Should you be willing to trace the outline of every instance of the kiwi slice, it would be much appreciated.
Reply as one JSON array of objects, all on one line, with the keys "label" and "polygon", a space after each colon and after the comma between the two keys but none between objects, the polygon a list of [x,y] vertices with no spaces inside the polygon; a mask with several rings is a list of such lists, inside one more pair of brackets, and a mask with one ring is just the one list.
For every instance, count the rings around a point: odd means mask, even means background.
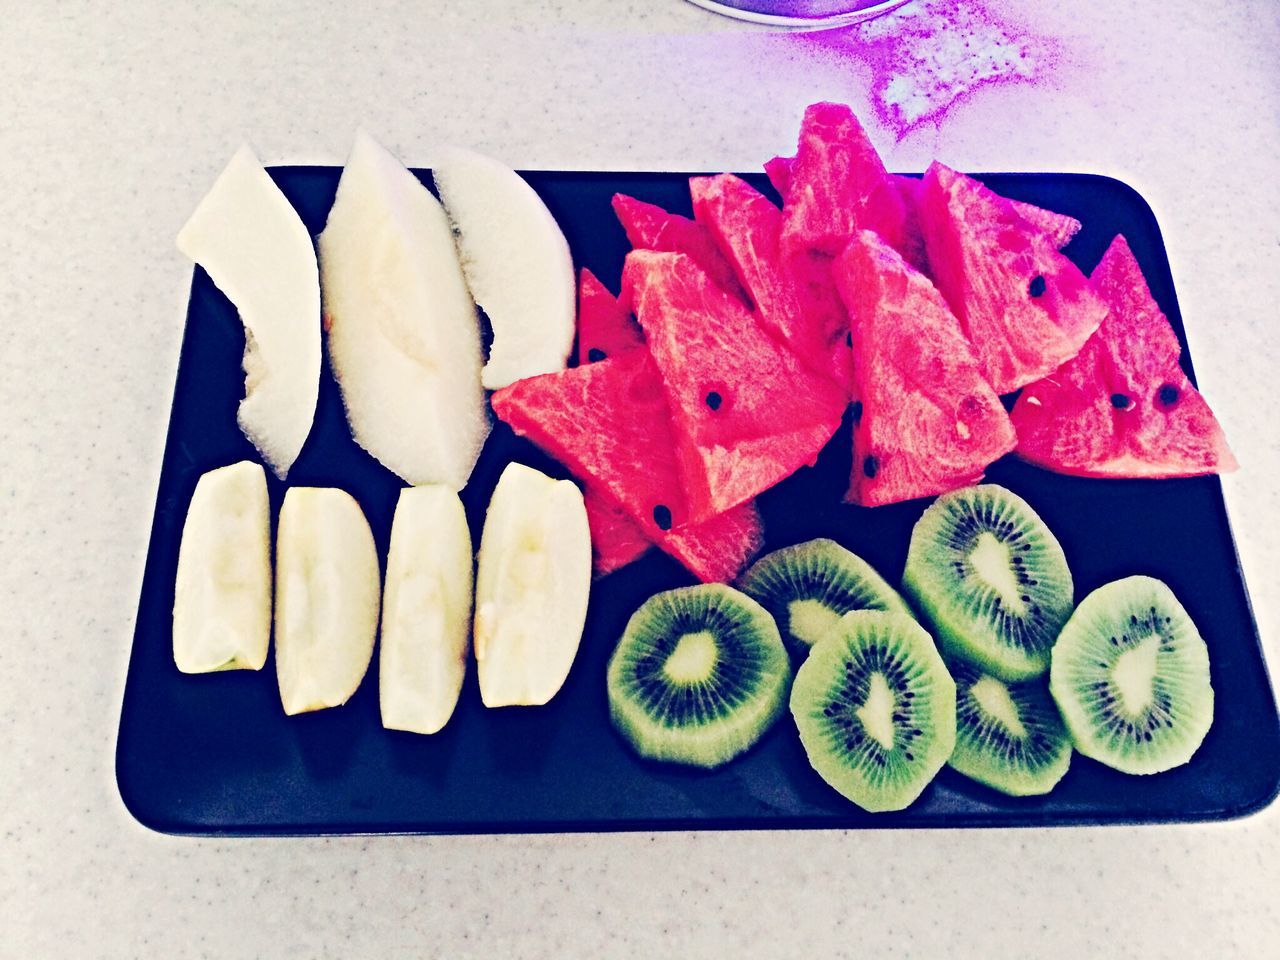
[{"label": "kiwi slice", "polygon": [[952,660],[947,665],[957,687],[956,746],[948,764],[961,774],[998,791],[1015,796],[1041,795],[1049,792],[1068,771],[1073,743],[1043,678],[1009,684],[968,663]]},{"label": "kiwi slice", "polygon": [[608,665],[607,684],[612,723],[643,757],[705,767],[717,767],[750,748],[781,714],[790,677],[789,661],[775,623],[764,608],[745,594],[723,584],[706,584],[658,593],[634,612]]},{"label": "kiwi slice", "polygon": [[904,576],[904,589],[915,600],[947,654],[975,663],[1001,680],[1016,681],[1038,676],[1048,670],[1051,647],[1072,611],[1073,582],[1061,546],[1032,508],[1018,496],[998,485],[979,485],[944,494],[925,511],[913,529]]},{"label": "kiwi slice", "polygon": [[1080,753],[1130,774],[1153,774],[1187,763],[1206,736],[1213,719],[1214,694],[1210,683],[1208,649],[1192,620],[1167,585],[1151,577],[1133,576],[1098,587],[1079,604],[1053,649],[1049,687]]},{"label": "kiwi slice", "polygon": [[830,539],[816,539],[775,551],[761,558],[744,574],[739,583],[741,589],[764,606],[775,619],[784,641],[794,654],[803,658],[814,644],[845,614],[857,610],[882,610],[910,615],[910,610],[896,591],[864,560]]},{"label": "kiwi slice", "polygon": [[956,739],[956,688],[929,634],[908,615],[876,611],[856,611],[845,615],[813,648],[797,673],[789,704],[811,765],[828,784],[864,810],[878,812],[904,809],[918,797],[951,755]]}]

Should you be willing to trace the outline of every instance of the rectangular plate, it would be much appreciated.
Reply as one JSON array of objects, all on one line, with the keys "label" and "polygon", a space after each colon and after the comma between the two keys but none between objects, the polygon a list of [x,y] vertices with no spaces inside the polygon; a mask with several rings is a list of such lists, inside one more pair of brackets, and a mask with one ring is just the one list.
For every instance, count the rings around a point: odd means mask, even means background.
[{"label": "rectangular plate", "polygon": [[[604,683],[606,661],[630,614],[655,591],[691,582],[678,564],[657,552],[594,585],[582,647],[564,689],[545,708],[485,710],[471,669],[456,714],[442,733],[428,737],[384,730],[379,723],[377,657],[357,694],[342,708],[289,718],[282,713],[271,662],[262,671],[185,676],[174,667],[171,648],[171,616],[176,560],[186,506],[201,472],[257,454],[236,427],[243,334],[234,308],[198,268],[193,285],[116,749],[118,786],[129,810],[146,826],[170,833],[223,835],[418,832],[466,833],[651,829],[949,827],[1186,821],[1231,818],[1259,809],[1274,797],[1280,778],[1280,727],[1217,477],[1162,481],[1104,481],[1057,476],[1006,457],[988,475],[1026,498],[1060,539],[1074,573],[1078,597],[1115,578],[1143,572],[1168,582],[1208,641],[1217,706],[1214,727],[1189,765],[1152,777],[1127,777],[1076,754],[1066,778],[1046,798],[1005,798],[946,769],[910,809],[893,814],[866,815],[826,786],[810,768],[789,717],[783,717],[756,748],[718,771],[696,771],[640,761],[610,726]],[[836,538],[894,580],[903,568],[910,530],[926,501],[867,510],[841,504],[851,457],[847,442],[837,438],[818,461],[759,498],[770,549],[820,536]],[[1186,344],[1162,241],[1151,209],[1132,189],[1113,179],[1085,175],[997,174],[980,178],[1000,193],[1076,216],[1085,226],[1066,252],[1088,272],[1117,231],[1126,234],[1159,303]],[[528,178],[564,228],[576,262],[615,286],[627,245],[608,203],[616,190],[689,214],[686,174],[529,173]],[[325,365],[314,431],[288,479],[295,485],[337,485],[355,494],[369,518],[383,561],[400,481],[352,442],[335,382]],[[563,469],[498,423],[463,496],[477,544],[485,506],[503,466],[513,458],[563,477]],[[323,228],[340,170],[298,167],[271,171],[313,234]],[[271,479],[272,508],[278,509],[285,486]]]}]

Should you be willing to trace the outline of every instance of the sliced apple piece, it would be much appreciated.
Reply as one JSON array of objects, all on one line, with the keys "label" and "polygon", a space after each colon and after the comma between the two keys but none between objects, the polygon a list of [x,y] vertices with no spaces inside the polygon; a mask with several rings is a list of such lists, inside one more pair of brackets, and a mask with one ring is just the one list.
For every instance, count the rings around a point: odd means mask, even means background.
[{"label": "sliced apple piece", "polygon": [[574,338],[575,280],[569,246],[555,219],[535,191],[517,173],[495,159],[461,148],[448,148],[433,169],[434,182],[456,231],[459,254],[472,296],[488,315],[494,338],[482,376],[484,387],[495,390],[525,377],[564,369]]},{"label": "sliced apple piece", "polygon": [[320,294],[316,256],[307,228],[247,145],[238,151],[177,236],[178,249],[201,266],[237,308],[247,336],[243,360],[246,392],[236,415],[240,428],[282,480],[296,459],[310,431],[315,413],[321,362],[320,323]]},{"label": "sliced apple piece", "polygon": [[557,693],[567,676],[582,637],[591,578],[591,542],[582,494],[572,482],[553,479],[526,466],[513,462],[503,471],[488,507],[478,560],[474,641],[482,701],[489,707],[544,704]]},{"label": "sliced apple piece", "polygon": [[204,473],[198,480],[185,518],[176,571],[172,637],[174,660],[180,672],[199,673],[235,669],[260,670],[267,658],[271,621],[270,516],[265,474],[260,464],[244,461]]},{"label": "sliced apple piece", "polygon": [[454,710],[464,681],[470,637],[473,578],[473,552],[465,511],[457,493],[441,484],[404,489],[400,492],[392,527],[383,601],[379,669],[381,719],[384,727],[431,735],[444,727]]},{"label": "sliced apple piece", "polygon": [[346,492],[331,488],[295,487],[287,491],[280,513],[277,533],[275,625],[277,678],[284,711],[289,715],[341,705],[357,690],[371,660],[379,614],[380,590],[379,564],[371,531],[358,503]]},{"label": "sliced apple piece", "polygon": [[483,362],[478,317],[460,267],[449,223],[442,206],[410,171],[363,131],[359,131],[341,178],[327,224],[318,239],[320,270],[330,361],[341,391],[354,439],[387,467],[411,484],[441,483],[456,491],[465,486],[490,427],[480,375]]}]

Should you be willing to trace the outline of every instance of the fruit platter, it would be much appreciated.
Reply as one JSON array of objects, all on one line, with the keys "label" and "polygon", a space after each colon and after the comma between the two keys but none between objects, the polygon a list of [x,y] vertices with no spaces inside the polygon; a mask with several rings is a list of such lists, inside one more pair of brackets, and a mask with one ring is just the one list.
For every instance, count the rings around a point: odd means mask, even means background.
[{"label": "fruit platter", "polygon": [[804,112],[797,149],[748,174],[525,172],[453,147],[429,170],[411,170],[361,132],[345,167],[262,167],[248,150],[239,151],[178,237],[196,264],[117,743],[117,779],[126,807],[147,827],[177,834],[453,833],[668,829],[1038,826],[1229,819],[1261,809],[1280,789],[1280,726],[1217,475],[1238,468],[1223,432],[1196,386],[1159,229],[1143,198],[1117,180],[1085,174],[963,174],[938,161],[920,176],[888,173],[848,107],[817,103]]}]

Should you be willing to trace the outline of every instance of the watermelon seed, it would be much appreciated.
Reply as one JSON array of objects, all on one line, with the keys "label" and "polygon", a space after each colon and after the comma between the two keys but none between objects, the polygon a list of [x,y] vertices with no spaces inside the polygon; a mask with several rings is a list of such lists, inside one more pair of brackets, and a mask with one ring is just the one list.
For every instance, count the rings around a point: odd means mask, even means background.
[{"label": "watermelon seed", "polygon": [[1028,292],[1032,298],[1038,298],[1045,293],[1047,285],[1045,278],[1041,275],[1036,275],[1030,282]]},{"label": "watermelon seed", "polygon": [[869,455],[864,459],[863,466],[863,473],[869,479],[874,479],[878,471],[878,459],[873,455]]},{"label": "watermelon seed", "polygon": [[1129,408],[1132,403],[1131,399],[1126,395],[1121,393],[1116,393],[1111,395],[1110,399],[1112,404],[1116,409],[1123,410]]},{"label": "watermelon seed", "polygon": [[671,529],[672,525],[672,514],[669,508],[663,504],[659,504],[654,508],[653,513],[654,521],[661,530],[666,531]]},{"label": "watermelon seed", "polygon": [[849,348],[853,348],[853,342],[852,333],[850,332],[846,334],[846,344]]},{"label": "watermelon seed", "polygon": [[711,391],[706,395],[705,400],[706,405],[714,412],[719,409],[723,401],[721,394],[715,391]]},{"label": "watermelon seed", "polygon": [[1179,397],[1179,390],[1175,387],[1169,384],[1164,384],[1159,388],[1158,395],[1159,401],[1166,406],[1171,406],[1176,403]]},{"label": "watermelon seed", "polygon": [[588,353],[588,360],[593,363],[601,361],[607,358],[607,354],[598,348],[591,348]]}]

